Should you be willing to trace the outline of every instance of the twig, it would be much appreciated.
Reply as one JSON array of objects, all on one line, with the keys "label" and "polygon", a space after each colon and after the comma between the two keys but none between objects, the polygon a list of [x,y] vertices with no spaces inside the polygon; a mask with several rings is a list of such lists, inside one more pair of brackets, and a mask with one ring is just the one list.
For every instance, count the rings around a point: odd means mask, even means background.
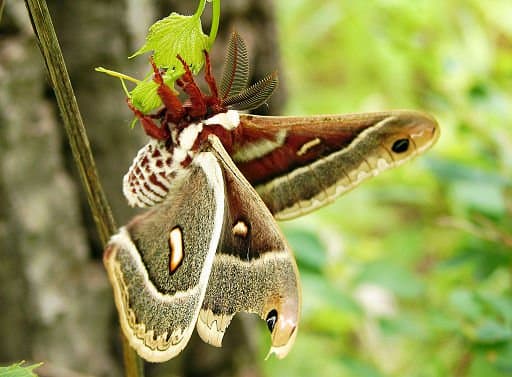
[{"label": "twig", "polygon": [[[105,245],[117,228],[100,182],[86,133],[62,54],[45,0],[25,0],[26,5],[39,46],[45,62],[51,84],[55,94],[75,163],[78,169],[101,241]],[[142,360],[136,355],[135,351],[128,346],[128,342],[123,341],[125,368],[125,376],[130,377],[143,377]]]}]

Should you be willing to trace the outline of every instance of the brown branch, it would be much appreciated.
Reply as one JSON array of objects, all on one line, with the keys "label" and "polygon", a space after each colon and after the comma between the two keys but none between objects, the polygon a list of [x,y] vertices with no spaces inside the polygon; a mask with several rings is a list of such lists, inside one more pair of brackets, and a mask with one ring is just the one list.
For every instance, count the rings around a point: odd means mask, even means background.
[{"label": "brown branch", "polygon": [[[117,228],[104,192],[101,186],[85,129],[58,41],[45,0],[25,0],[26,5],[39,46],[45,62],[51,84],[55,94],[75,163],[79,171],[82,183],[85,189],[88,201],[101,240],[104,246]],[[133,349],[129,346],[127,341],[123,340],[125,375],[129,377],[143,377],[142,362]],[[0,7],[4,1],[0,0]]]}]

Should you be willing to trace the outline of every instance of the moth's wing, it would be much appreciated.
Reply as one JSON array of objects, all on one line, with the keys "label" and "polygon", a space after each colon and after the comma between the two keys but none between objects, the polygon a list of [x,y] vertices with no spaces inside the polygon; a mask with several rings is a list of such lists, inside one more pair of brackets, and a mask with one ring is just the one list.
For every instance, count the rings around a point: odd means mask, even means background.
[{"label": "moth's wing", "polygon": [[146,213],[136,217],[117,234],[113,236],[104,253],[104,261],[113,289],[122,329],[131,345],[143,359],[154,362],[165,361],[177,355],[186,345],[194,328],[205,293],[215,253],[220,240],[225,207],[222,171],[213,153],[199,153],[189,167],[181,171],[175,179],[166,200]]},{"label": "moth's wing", "polygon": [[197,324],[198,332],[204,341],[220,347],[224,333],[233,316],[239,312],[251,312],[259,314],[266,321],[271,332],[272,346],[270,353],[274,353],[281,358],[287,354],[293,343],[297,332],[300,313],[301,296],[298,270],[292,253],[273,217],[255,191],[236,167],[218,139],[212,134],[209,138],[210,145],[222,168],[226,187],[226,209],[223,232],[212,268],[207,290]]},{"label": "moth's wing", "polygon": [[139,150],[123,180],[123,193],[131,207],[150,207],[161,202],[165,199],[176,174],[172,166],[172,153],[168,150],[162,141],[152,140]]},{"label": "moth's wing", "polygon": [[276,219],[289,219],[307,213],[332,201],[337,197],[358,185],[364,180],[392,167],[397,166],[417,155],[422,153],[434,144],[440,134],[437,122],[427,114],[414,111],[389,111],[391,112],[301,117],[263,117],[251,115],[241,115],[231,154],[236,165],[257,191]]}]

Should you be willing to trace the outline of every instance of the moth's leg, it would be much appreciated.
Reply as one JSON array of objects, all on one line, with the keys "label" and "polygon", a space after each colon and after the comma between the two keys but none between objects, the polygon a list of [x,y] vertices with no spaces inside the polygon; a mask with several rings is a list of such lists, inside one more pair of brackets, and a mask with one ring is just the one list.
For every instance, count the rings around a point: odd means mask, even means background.
[{"label": "moth's leg", "polygon": [[161,127],[157,126],[154,122],[151,116],[144,114],[139,110],[131,103],[130,99],[127,99],[128,106],[134,114],[140,121],[143,127],[143,128],[147,135],[158,140],[165,140],[169,139],[170,135],[169,129],[166,125],[162,124]]},{"label": "moth's leg", "polygon": [[160,71],[156,65],[152,57],[150,57],[150,62],[153,68],[154,74],[153,81],[158,85],[157,92],[169,114],[170,114],[170,120],[174,123],[178,123],[182,119],[185,114],[185,110],[181,102],[178,97],[169,86],[164,83],[163,77]]},{"label": "moth's leg", "polygon": [[208,52],[204,49],[205,59],[205,80],[209,86],[210,92],[210,96],[206,98],[207,105],[211,108],[211,112],[214,114],[224,112],[227,110],[225,106],[223,106],[218,94],[218,90],[217,86],[216,81],[212,73],[210,60]]},{"label": "moth's leg", "polygon": [[178,54],[177,57],[183,65],[185,72],[181,78],[175,82],[188,94],[191,103],[191,107],[188,114],[192,117],[201,117],[207,114],[207,107],[204,96],[199,88],[195,82],[191,71],[189,67],[183,58]]},{"label": "moth's leg", "polygon": [[205,80],[209,87],[212,97],[217,98],[218,98],[218,91],[215,79],[212,73],[211,68],[211,64],[208,52],[204,49],[205,59]]}]

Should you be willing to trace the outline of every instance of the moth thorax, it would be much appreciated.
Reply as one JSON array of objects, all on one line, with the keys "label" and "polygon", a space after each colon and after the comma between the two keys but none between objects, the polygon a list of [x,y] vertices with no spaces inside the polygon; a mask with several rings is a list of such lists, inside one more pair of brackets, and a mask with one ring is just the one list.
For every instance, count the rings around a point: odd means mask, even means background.
[{"label": "moth thorax", "polygon": [[229,110],[226,112],[217,114],[203,121],[204,125],[220,125],[225,129],[229,131],[234,129],[238,127],[240,123],[239,113],[235,110]]},{"label": "moth thorax", "polygon": [[170,274],[174,273],[182,263],[184,258],[184,249],[183,245],[182,232],[179,227],[175,227],[170,231],[169,236],[169,270]]},{"label": "moth thorax", "polygon": [[178,146],[183,149],[187,151],[191,151],[193,147],[196,142],[199,135],[203,129],[203,123],[191,123],[184,128],[179,134],[179,135],[175,141],[176,146]]}]

